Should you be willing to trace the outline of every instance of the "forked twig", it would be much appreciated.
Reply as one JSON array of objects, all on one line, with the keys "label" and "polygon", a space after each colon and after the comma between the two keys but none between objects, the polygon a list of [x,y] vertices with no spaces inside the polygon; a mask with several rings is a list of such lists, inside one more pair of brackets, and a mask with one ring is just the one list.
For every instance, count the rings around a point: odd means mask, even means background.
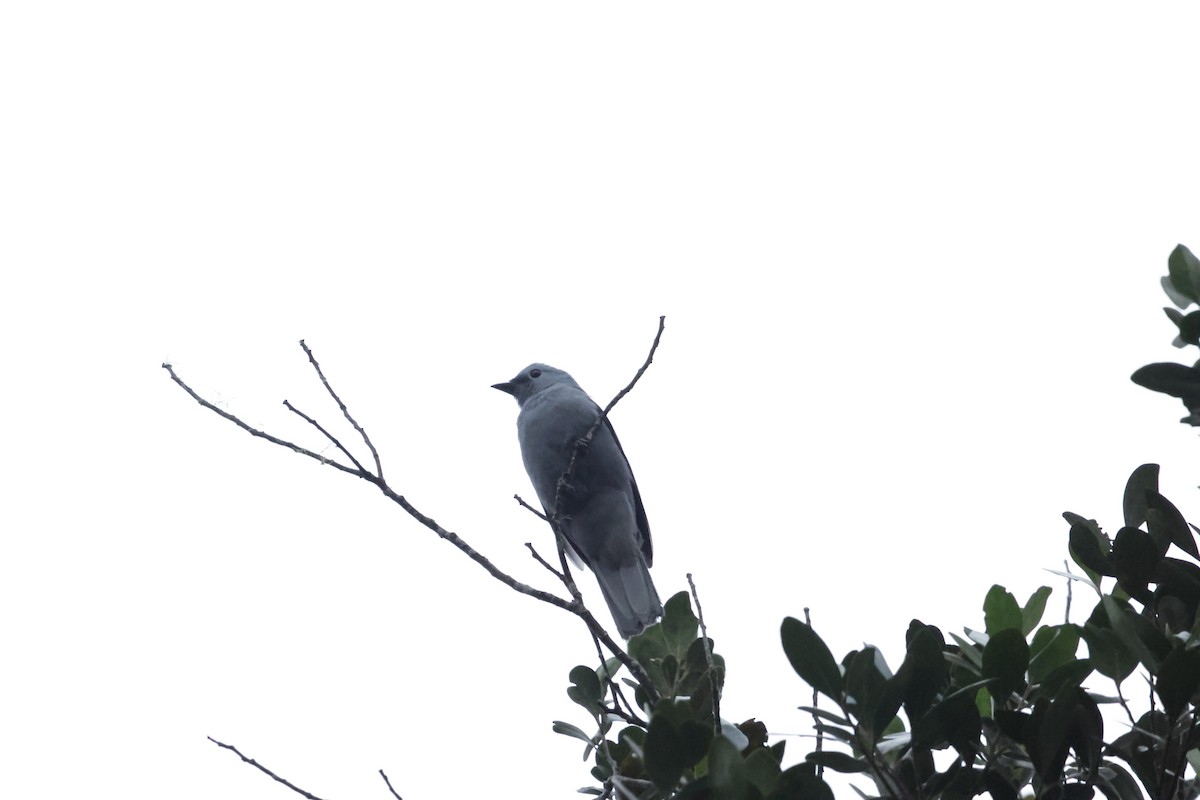
[{"label": "forked twig", "polygon": [[372,455],[375,464],[377,477],[381,480],[383,479],[383,472],[378,452],[363,428],[350,414],[348,408],[331,386],[319,364],[316,360],[311,350],[306,344],[304,340],[300,340],[299,344],[305,352],[323,384],[330,395],[338,405],[345,418],[361,436]]},{"label": "forked twig", "polygon": [[342,453],[346,455],[359,471],[365,471],[363,466],[347,448],[343,446],[341,442],[314,419],[296,408],[286,399],[282,402],[284,406],[314,427],[329,439]]}]

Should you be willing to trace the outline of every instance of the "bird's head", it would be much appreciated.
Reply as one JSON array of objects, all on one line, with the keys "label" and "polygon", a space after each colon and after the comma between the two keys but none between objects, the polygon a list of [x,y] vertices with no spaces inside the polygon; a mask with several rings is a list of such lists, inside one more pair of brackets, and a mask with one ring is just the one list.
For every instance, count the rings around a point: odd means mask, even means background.
[{"label": "bird's head", "polygon": [[513,396],[521,407],[531,397],[549,387],[560,384],[567,384],[578,389],[579,387],[569,374],[562,370],[540,363],[535,363],[529,365],[509,381],[492,385],[496,388]]}]

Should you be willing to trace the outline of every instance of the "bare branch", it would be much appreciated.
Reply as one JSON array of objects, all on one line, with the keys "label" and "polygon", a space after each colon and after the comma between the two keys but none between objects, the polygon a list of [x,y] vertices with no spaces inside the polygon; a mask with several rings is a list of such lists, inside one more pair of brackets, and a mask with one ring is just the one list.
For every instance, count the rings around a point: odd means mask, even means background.
[{"label": "bare branch", "polygon": [[[618,658],[645,690],[652,701],[658,700],[657,691],[642,667],[619,646],[586,607],[567,565],[564,540],[558,526],[554,525],[563,571],[559,576],[571,595],[571,600],[523,584],[498,568],[455,533],[442,528],[436,521],[420,512],[404,497],[391,488],[384,478],[378,452],[363,428],[350,414],[347,407],[330,384],[309,347],[301,339],[300,344],[325,388],[338,405],[345,417],[362,437],[372,454],[376,469],[374,474],[364,468],[342,444],[317,422],[285,402],[288,408],[314,426],[353,462],[356,468],[346,466],[293,443],[252,427],[236,416],[216,406],[199,395],[177,375],[169,363],[161,364],[174,382],[198,403],[251,434],[371,483],[420,523],[457,548],[482,567],[493,577],[513,590],[567,611],[581,618],[593,636]],[[580,449],[586,445],[613,406],[630,391],[648,367],[659,344],[665,323],[665,317],[660,317],[658,330],[648,357],[631,382],[604,409],[584,438],[577,442],[568,471],[573,468]],[[544,519],[550,520],[517,497],[520,503]]]},{"label": "bare branch", "polygon": [[656,335],[646,359],[633,378],[628,385],[615,396],[604,409],[603,414],[605,417],[617,403],[632,390],[652,363],[653,357],[660,343],[665,327],[665,316],[660,316],[658,329]]},{"label": "bare branch", "polygon": [[537,516],[544,521],[549,521],[548,517],[543,512],[539,511],[526,502],[520,495],[514,493],[514,499],[522,506]]},{"label": "bare branch", "polygon": [[379,772],[386,784],[388,789],[396,800],[402,800],[401,796],[397,793],[390,782],[389,778],[383,770],[384,769],[380,769]]},{"label": "bare branch", "polygon": [[353,475],[375,485],[386,496],[424,525],[461,550],[499,580],[515,590],[574,613],[571,602],[548,593],[534,589],[519,582],[501,571],[454,533],[444,529],[433,520],[421,513],[403,497],[390,488],[382,478],[363,469],[356,470],[326,458],[295,444],[253,428],[236,416],[217,407],[201,397],[175,373],[171,365],[163,363],[163,368],[167,370],[173,380],[200,404],[232,422],[253,435],[335,467],[348,474]]},{"label": "bare branch", "polygon": [[374,445],[365,431],[350,414],[347,407],[333,389],[315,358],[311,350],[306,344],[304,340],[300,340],[299,344],[307,355],[317,374],[330,395],[338,405],[344,416],[361,436],[372,454],[376,468],[376,475],[382,480],[383,472],[379,455]]},{"label": "bare branch", "polygon": [[396,492],[382,480],[368,474],[364,478],[377,486],[384,495],[404,509],[409,515],[460,550],[482,567],[492,576],[514,590],[577,614],[573,603],[550,593],[536,589],[519,582],[493,565],[487,558],[477,551],[455,533],[442,528],[436,521],[420,512],[404,497]]},{"label": "bare branch", "polygon": [[252,435],[261,438],[305,456],[309,457],[323,464],[334,467],[349,474],[364,478],[368,476],[360,471],[346,466],[297,445],[291,442],[284,440],[252,427],[234,415],[224,411],[198,395],[195,391],[178,377],[169,363],[163,363],[162,368],[167,370],[172,380],[202,406],[225,418]]},{"label": "bare branch", "polygon": [[285,399],[283,405],[297,415],[316,428],[324,435],[342,452],[347,456],[357,469],[361,472],[366,472],[361,463],[345,448],[339,440],[330,433],[314,419],[294,407],[289,401]]},{"label": "bare branch", "polygon": [[554,575],[561,580],[564,580],[563,575],[551,565],[536,551],[531,542],[526,542],[525,545],[530,551],[534,559]]},{"label": "bare branch", "polygon": [[289,781],[270,770],[253,759],[249,758],[240,752],[235,746],[221,742],[209,736],[207,738],[215,744],[222,748],[230,750],[247,763],[309,800],[320,800],[322,799],[293,784]]}]

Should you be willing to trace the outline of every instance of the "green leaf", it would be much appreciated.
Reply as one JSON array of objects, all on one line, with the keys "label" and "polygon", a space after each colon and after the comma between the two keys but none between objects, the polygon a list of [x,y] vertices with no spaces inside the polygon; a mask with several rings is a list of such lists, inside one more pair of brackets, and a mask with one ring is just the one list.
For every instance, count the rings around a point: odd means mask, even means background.
[{"label": "green leaf", "polygon": [[788,659],[797,674],[819,692],[840,704],[843,693],[843,678],[839,667],[825,643],[808,624],[787,616],[781,626],[781,636],[783,648]]},{"label": "green leaf", "polygon": [[839,740],[851,745],[856,744],[856,736],[853,731],[837,726],[820,723],[814,723],[814,729],[819,733],[825,736]]},{"label": "green leaf", "polygon": [[779,763],[772,752],[766,748],[759,748],[752,751],[745,759],[744,763],[746,777],[762,796],[767,796],[777,785],[781,771]]},{"label": "green leaf", "polygon": [[1181,309],[1187,308],[1191,304],[1191,300],[1180,294],[1174,287],[1169,276],[1163,276],[1160,280],[1160,284],[1171,301],[1176,306]]},{"label": "green leaf", "polygon": [[1075,688],[1076,707],[1073,714],[1072,725],[1069,736],[1071,746],[1076,754],[1078,763],[1083,767],[1085,773],[1091,773],[1099,764],[1104,743],[1103,730],[1103,719],[1095,701],[1087,692],[1079,688]]},{"label": "green leaf", "polygon": [[1170,282],[1177,293],[1191,302],[1200,301],[1200,263],[1186,246],[1179,243],[1169,256],[1168,263]]},{"label": "green leaf", "polygon": [[841,773],[858,773],[871,771],[869,765],[851,755],[834,751],[822,751],[820,752],[810,752],[806,757],[807,762],[828,768]]},{"label": "green leaf", "polygon": [[[1177,325],[1179,331],[1178,340],[1185,344],[1195,345],[1200,344],[1200,312],[1193,311],[1185,315],[1175,312],[1175,315],[1168,314]],[[1178,319],[1174,316],[1178,314]]]},{"label": "green leaf", "polygon": [[1089,577],[1059,570],[1050,569],[1046,569],[1047,572],[1066,578],[1071,581],[1079,582],[1098,592],[1098,587]]},{"label": "green leaf", "polygon": [[866,646],[860,651],[855,652],[846,664],[844,687],[847,701],[855,710],[860,719],[869,720],[873,718],[885,684],[892,675],[880,651],[872,646]]},{"label": "green leaf", "polygon": [[1054,781],[1061,773],[1070,747],[1069,734],[1075,711],[1077,698],[1076,692],[1067,692],[1051,700],[1040,700],[1035,704],[1034,711],[1025,724],[1029,756],[1039,777],[1044,781]]},{"label": "green leaf", "polygon": [[832,789],[820,778],[813,771],[812,764],[798,764],[786,770],[781,774],[774,791],[768,796],[767,800],[835,800]]},{"label": "green leaf", "polygon": [[664,606],[664,615],[662,621],[662,629],[670,648],[669,652],[682,660],[692,642],[697,638],[699,621],[692,610],[688,593],[681,591],[669,599]]},{"label": "green leaf", "polygon": [[1088,660],[1098,672],[1115,681],[1118,685],[1131,675],[1138,663],[1138,659],[1123,643],[1121,639],[1107,624],[1107,618],[1103,626],[1089,620],[1082,630],[1082,637],[1087,644],[1089,653]]},{"label": "green leaf", "polygon": [[980,681],[949,694],[934,706],[913,725],[912,746],[914,751],[941,748],[944,743],[949,743],[969,761],[978,749],[981,730],[981,719],[974,700],[977,691],[985,686],[986,681]]},{"label": "green leaf", "polygon": [[606,660],[596,671],[598,679],[603,683],[607,683],[613,680],[619,671],[622,665],[620,659],[613,657]]},{"label": "green leaf", "polygon": [[833,723],[847,727],[853,727],[853,723],[844,717],[833,713],[821,708],[809,706],[799,706],[797,709],[824,719]]},{"label": "green leaf", "polygon": [[1133,729],[1119,737],[1107,746],[1107,752],[1120,758],[1127,763],[1144,786],[1153,788],[1158,786],[1160,777],[1158,761],[1163,757],[1163,744],[1169,731],[1170,726],[1165,714],[1155,709],[1142,715]]},{"label": "green leaf", "polygon": [[1064,515],[1071,524],[1069,536],[1069,553],[1076,564],[1082,568],[1095,585],[1099,586],[1101,575],[1114,575],[1109,559],[1111,544],[1108,538],[1093,520],[1085,520],[1067,511]]},{"label": "green leaf", "polygon": [[1157,674],[1169,646],[1164,637],[1150,623],[1127,606],[1122,604],[1111,596],[1105,596],[1102,601],[1113,631],[1129,651],[1153,674]]},{"label": "green leaf", "polygon": [[987,718],[991,718],[993,714],[992,699],[991,694],[986,687],[982,687],[976,692],[975,699],[976,707],[980,716]]},{"label": "green leaf", "polygon": [[1053,626],[1044,626],[1037,630],[1030,646],[1029,679],[1031,683],[1038,684],[1042,683],[1050,673],[1062,666],[1075,660],[1080,638],[1080,629],[1071,623]]},{"label": "green leaf", "polygon": [[903,705],[910,719],[918,718],[926,712],[947,684],[949,679],[949,668],[944,655],[945,642],[941,632],[937,627],[923,624],[915,620],[910,625],[906,657],[894,679],[902,689]]},{"label": "green leaf", "polygon": [[985,615],[985,630],[989,636],[1008,628],[1020,629],[1022,625],[1022,611],[1014,596],[1003,587],[997,584],[990,589],[985,598],[983,608]]},{"label": "green leaf", "polygon": [[1047,601],[1052,592],[1050,587],[1042,586],[1033,592],[1022,611],[1022,618],[1021,631],[1026,636],[1035,629],[1042,619]]},{"label": "green leaf", "polygon": [[[1175,544],[1194,558],[1200,559],[1200,552],[1190,529],[1183,516],[1171,502],[1156,492],[1149,495],[1148,499],[1147,526],[1151,534],[1157,538],[1161,537]],[[1167,547],[1163,546],[1159,556],[1164,555]]]},{"label": "green leaf", "polygon": [[872,732],[876,740],[894,730],[894,726],[899,723],[899,730],[903,730],[903,723],[898,720],[897,713],[904,700],[905,686],[905,680],[898,675],[887,680],[872,702],[873,707],[871,716],[863,721],[869,723]]},{"label": "green leaf", "polygon": [[[1180,336],[1177,337],[1174,343],[1176,347],[1182,347],[1185,343],[1182,337],[1182,331],[1184,314],[1175,308],[1169,306],[1162,308],[1164,312],[1180,331]],[[1169,279],[1164,278],[1165,285],[1169,286]]]},{"label": "green leaf", "polygon": [[1159,464],[1143,464],[1135,469],[1131,474],[1126,484],[1123,501],[1125,525],[1132,528],[1139,528],[1145,521],[1148,508],[1148,493],[1158,493]]},{"label": "green leaf", "polygon": [[982,668],[982,649],[978,646],[951,632],[950,636],[959,647],[959,654],[970,662],[977,668]]},{"label": "green leaf", "polygon": [[678,782],[684,771],[694,767],[706,754],[713,736],[711,724],[706,724],[691,718],[692,711],[686,703],[663,699],[655,708],[648,727],[643,749],[645,767],[650,779],[663,791],[671,791]]},{"label": "green leaf", "polygon": [[[1112,562],[1118,583],[1130,596],[1144,603],[1150,601],[1150,593],[1147,588],[1147,583],[1152,580],[1162,555],[1152,535],[1136,528],[1123,527],[1113,541]],[[1152,516],[1156,513],[1150,510]]]},{"label": "green leaf", "polygon": [[574,684],[567,689],[567,694],[573,701],[594,713],[598,711],[603,694],[602,685],[595,671],[589,667],[580,665],[573,668],[569,674],[569,678]]},{"label": "green leaf", "polygon": [[1009,693],[1019,691],[1024,687],[1026,671],[1029,665],[1030,649],[1019,628],[1005,628],[992,635],[983,653],[983,676],[992,681],[991,691],[995,697],[1005,699]]},{"label": "green leaf", "polygon": [[557,733],[578,739],[589,744],[594,744],[593,739],[578,727],[566,722],[558,721],[552,722],[552,730]]},{"label": "green leaf", "polygon": [[1160,622],[1164,623],[1173,632],[1192,631],[1192,636],[1200,636],[1200,614],[1197,614],[1197,607],[1200,602],[1200,566],[1177,559],[1167,558],[1162,561],[1156,573],[1155,579],[1158,584],[1154,600],[1154,609],[1158,614]]},{"label": "green leaf", "polygon": [[716,797],[726,800],[745,800],[749,783],[740,751],[726,738],[719,735],[713,739],[708,752],[708,775]]},{"label": "green leaf", "polygon": [[1169,719],[1175,721],[1188,707],[1189,701],[1200,687],[1200,650],[1177,646],[1163,660],[1155,684],[1155,690],[1162,702]]},{"label": "green leaf", "polygon": [[1111,761],[1105,761],[1097,773],[1097,780],[1096,784],[1107,800],[1143,800],[1143,793],[1132,775],[1120,765]]},{"label": "green leaf", "polygon": [[1067,662],[1050,672],[1041,683],[1039,690],[1039,696],[1053,698],[1065,689],[1079,687],[1082,683],[1093,671],[1093,665],[1089,659],[1080,659]]}]

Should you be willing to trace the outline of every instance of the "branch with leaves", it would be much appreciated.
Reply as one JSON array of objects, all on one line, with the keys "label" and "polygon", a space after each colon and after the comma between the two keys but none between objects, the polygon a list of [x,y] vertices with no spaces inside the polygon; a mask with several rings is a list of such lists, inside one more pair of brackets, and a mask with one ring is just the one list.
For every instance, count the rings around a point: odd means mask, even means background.
[{"label": "branch with leaves", "polygon": [[[313,417],[284,400],[284,406],[318,431],[348,460],[348,464],[326,457],[300,445],[251,426],[235,415],[217,406],[200,395],[179,376],[170,363],[161,364],[172,380],[200,405],[231,422],[248,433],[370,483],[420,523],[457,548],[483,568],[494,578],[515,591],[569,612],[583,620],[591,634],[643,684],[650,685],[645,672],[617,643],[586,606],[565,565],[562,572],[549,570],[563,582],[572,597],[566,599],[547,591],[534,588],[517,580],[500,569],[456,533],[448,530],[420,511],[405,497],[390,486],[384,477],[381,457],[366,430],[351,414],[348,407],[333,387],[310,347],[301,339],[300,345],[322,384],[337,405],[344,418],[358,434],[371,454],[373,469],[365,466],[339,439]],[[612,407],[634,387],[651,363],[665,325],[665,317],[659,319],[659,327],[649,354],[631,382],[609,403],[589,433],[593,433]],[[585,446],[589,437],[585,436],[579,446]]]},{"label": "branch with leaves", "polygon": [[[202,396],[182,379],[170,363],[161,364],[172,380],[197,403],[252,435],[370,483],[420,523],[457,548],[494,578],[515,591],[569,612],[583,621],[593,639],[601,663],[606,664],[613,703],[603,708],[605,715],[644,726],[632,704],[622,694],[620,688],[612,679],[618,665],[624,666],[632,676],[643,708],[651,706],[661,698],[661,691],[642,665],[620,646],[586,606],[573,578],[567,561],[562,533],[554,519],[542,514],[517,497],[519,503],[550,524],[555,533],[561,569],[555,569],[535,551],[531,543],[526,544],[533,558],[561,582],[569,593],[569,599],[522,583],[500,569],[458,534],[444,528],[432,518],[418,510],[406,497],[391,487],[385,478],[381,455],[366,430],[354,417],[305,341],[301,340],[299,344],[321,383],[346,421],[361,439],[371,457],[367,465],[326,426],[285,399],[283,405],[324,437],[346,461],[327,457],[299,444],[250,425],[236,415],[219,407]],[[657,330],[648,354],[632,379],[602,410],[592,426],[576,444],[567,470],[559,484],[569,481],[577,459],[615,405],[634,388],[651,364],[665,328],[665,317],[660,317]],[[312,796],[242,755],[244,760],[306,797]],[[236,748],[213,740],[218,745],[241,755]],[[603,649],[613,655],[606,661]]]}]

